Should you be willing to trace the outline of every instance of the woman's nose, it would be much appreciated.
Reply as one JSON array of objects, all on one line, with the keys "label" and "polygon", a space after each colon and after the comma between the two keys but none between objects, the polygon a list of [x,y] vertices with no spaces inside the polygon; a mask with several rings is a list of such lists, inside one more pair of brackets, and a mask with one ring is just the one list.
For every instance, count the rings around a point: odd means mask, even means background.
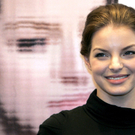
[{"label": "woman's nose", "polygon": [[109,69],[113,71],[113,72],[117,72],[121,70],[123,68],[123,64],[121,60],[122,59],[116,56],[114,58],[113,56],[110,62]]}]

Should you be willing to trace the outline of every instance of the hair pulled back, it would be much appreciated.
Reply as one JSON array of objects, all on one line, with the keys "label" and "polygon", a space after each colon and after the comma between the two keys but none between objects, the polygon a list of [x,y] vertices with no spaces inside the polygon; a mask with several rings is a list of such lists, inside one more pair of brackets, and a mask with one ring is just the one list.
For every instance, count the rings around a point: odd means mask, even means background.
[{"label": "hair pulled back", "polygon": [[84,30],[82,35],[81,48],[81,54],[87,58],[89,57],[92,45],[91,44],[92,38],[95,32],[104,27],[110,24],[113,24],[115,26],[119,26],[123,25],[128,27],[134,31],[135,33],[135,10],[132,8],[122,4],[109,4],[111,5],[100,6],[88,14],[85,25]]}]

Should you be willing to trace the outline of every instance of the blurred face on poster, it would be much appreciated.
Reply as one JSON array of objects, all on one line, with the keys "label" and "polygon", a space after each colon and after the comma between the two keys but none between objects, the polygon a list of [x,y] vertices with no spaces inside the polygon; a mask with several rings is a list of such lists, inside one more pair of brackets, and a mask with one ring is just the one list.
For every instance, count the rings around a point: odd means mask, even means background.
[{"label": "blurred face on poster", "polygon": [[[79,90],[82,95],[86,89],[85,93],[87,93],[88,89],[86,86],[77,83],[72,84],[77,80],[81,80],[75,76],[83,77],[88,78],[87,73],[82,73],[82,70],[84,70],[79,54],[80,36],[81,30],[81,26],[83,27],[84,18],[89,11],[94,7],[100,5],[105,4],[105,0],[93,0],[87,3],[81,0],[67,1],[59,0],[55,1],[55,0],[49,1],[51,0],[44,1],[30,0],[29,2],[26,0],[21,1],[17,1],[13,0],[12,2],[5,0],[2,5],[3,9],[2,14],[3,19],[1,36],[5,41],[1,40],[0,47],[0,97],[1,95],[0,101],[3,112],[0,118],[11,123],[17,123],[13,126],[20,125],[21,128],[27,129],[26,125],[31,126],[31,131],[37,131],[39,124],[42,120],[46,118],[53,113],[63,109],[66,106],[58,106],[59,101],[65,100],[65,94],[68,99],[67,101],[72,101],[72,105],[69,105],[67,109],[83,103],[85,101],[79,101],[79,98],[77,99],[75,104],[71,99],[75,97],[70,97],[70,95],[77,95],[79,92],[74,90]],[[7,129],[8,127],[8,123],[7,125],[2,125]],[[73,76],[73,72],[77,73]],[[93,90],[93,86],[91,82],[91,86]],[[66,90],[70,88],[70,92]],[[50,102],[54,104],[48,105]],[[66,78],[66,81],[61,79]],[[64,82],[68,82],[67,84]]]}]

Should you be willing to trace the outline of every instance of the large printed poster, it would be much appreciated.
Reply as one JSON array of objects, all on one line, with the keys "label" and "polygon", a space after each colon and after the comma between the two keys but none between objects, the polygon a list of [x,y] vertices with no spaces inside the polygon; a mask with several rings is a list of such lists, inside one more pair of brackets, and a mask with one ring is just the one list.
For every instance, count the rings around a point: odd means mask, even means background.
[{"label": "large printed poster", "polygon": [[87,14],[95,7],[106,4],[112,1],[104,0],[34,0],[1,0],[0,7],[0,135],[36,135],[40,124],[51,115],[59,112],[62,110],[67,110],[81,105],[85,103],[89,95],[95,88],[91,77],[86,68],[82,58],[80,55],[80,46],[81,36]]}]

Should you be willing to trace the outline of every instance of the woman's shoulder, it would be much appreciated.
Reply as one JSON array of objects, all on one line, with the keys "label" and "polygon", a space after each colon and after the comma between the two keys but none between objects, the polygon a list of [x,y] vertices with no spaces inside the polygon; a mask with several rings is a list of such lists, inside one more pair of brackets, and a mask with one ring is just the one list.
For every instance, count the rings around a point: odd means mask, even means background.
[{"label": "woman's shoulder", "polygon": [[64,110],[58,113],[51,115],[48,119],[43,122],[43,124],[46,124],[44,125],[52,123],[51,124],[53,123],[54,124],[56,124],[56,123],[60,125],[65,123],[71,119],[73,118],[76,119],[74,118],[79,117],[84,113],[84,109],[83,109],[85,105],[83,106],[79,106],[73,109],[69,110]]},{"label": "woman's shoulder", "polygon": [[74,125],[75,127],[76,124],[81,122],[81,118],[84,117],[85,113],[84,109],[83,109],[85,105],[81,106],[80,106],[70,110],[64,110],[56,114],[51,115],[50,117],[43,122],[40,126],[39,134],[37,135],[42,135],[41,132],[43,132],[47,134],[48,132],[48,135],[55,134],[61,134],[59,133],[63,131],[61,130],[66,130],[64,131],[68,130],[71,125]]}]

